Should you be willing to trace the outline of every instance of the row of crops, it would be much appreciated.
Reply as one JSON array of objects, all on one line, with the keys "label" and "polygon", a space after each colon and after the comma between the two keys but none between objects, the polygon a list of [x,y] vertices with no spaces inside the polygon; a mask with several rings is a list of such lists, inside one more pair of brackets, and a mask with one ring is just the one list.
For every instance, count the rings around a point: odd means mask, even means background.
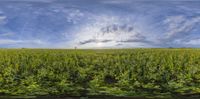
[{"label": "row of crops", "polygon": [[158,94],[179,94],[183,95],[190,94],[200,94],[200,49],[121,49],[87,50],[71,50],[49,49],[0,49],[0,95],[66,95],[75,96],[98,95],[106,95],[129,96],[144,95],[149,94],[153,95]]}]

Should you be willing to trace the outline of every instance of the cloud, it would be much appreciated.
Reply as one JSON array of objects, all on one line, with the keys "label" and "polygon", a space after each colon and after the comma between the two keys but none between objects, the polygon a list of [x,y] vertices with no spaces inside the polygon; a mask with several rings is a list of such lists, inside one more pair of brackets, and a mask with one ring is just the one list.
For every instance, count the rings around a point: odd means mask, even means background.
[{"label": "cloud", "polygon": [[154,45],[156,45],[162,47],[185,47],[190,46],[188,42],[189,41],[193,39],[196,39],[196,37],[200,37],[194,30],[199,28],[197,28],[200,24],[200,16],[190,16],[190,17],[186,15],[182,14],[183,15],[178,15],[168,16],[162,21],[164,25],[160,25],[163,27],[164,33],[163,35],[160,33],[162,36],[157,36],[155,39]]},{"label": "cloud", "polygon": [[123,19],[119,19],[121,18],[116,16],[98,15],[100,16],[90,16],[94,19],[90,21],[91,22],[87,24],[82,27],[80,27],[80,30],[78,32],[76,37],[74,38],[77,38],[78,44],[83,45],[90,43],[96,43],[100,42],[104,43],[104,45],[109,42],[114,41],[114,42],[120,39],[126,38],[131,35],[134,34],[133,30],[133,26],[129,25],[131,24],[128,25],[127,21]]},{"label": "cloud", "polygon": [[11,32],[7,32],[9,33],[2,33],[1,32],[0,37],[4,37],[13,36],[15,34]]},{"label": "cloud", "polygon": [[142,46],[164,47],[181,45],[196,45],[194,41],[198,42],[198,39],[194,37],[200,37],[198,26],[200,22],[199,9],[199,2],[163,2],[159,1],[153,2],[143,2],[148,0],[137,1],[129,0],[84,0],[86,1],[78,0],[9,0],[0,0],[0,39],[2,40],[2,44],[6,43],[10,45],[15,45],[21,47],[26,46],[37,46],[41,47],[45,46],[54,47],[63,47],[63,48],[76,46],[79,47],[94,47],[101,46],[97,44],[100,43],[102,47],[118,46],[123,47],[144,47]]},{"label": "cloud", "polygon": [[66,21],[70,23],[76,24],[81,21],[81,20],[84,16],[84,13],[78,9],[74,8],[69,8],[71,9],[64,9],[63,13],[64,12],[66,16]]},{"label": "cloud", "polygon": [[55,1],[56,0],[1,0],[0,2],[5,2],[3,1],[12,2],[38,2],[43,3],[41,2],[47,3]]},{"label": "cloud", "polygon": [[111,24],[113,25],[109,25],[105,27],[103,27],[100,29],[102,33],[102,35],[110,33],[121,33],[119,32],[123,33],[126,32],[124,33],[132,32],[134,29],[134,27],[130,25],[126,24]]},{"label": "cloud", "polygon": [[4,23],[4,19],[5,21],[7,17],[5,15],[1,15],[1,12],[0,14],[0,25],[3,21]]},{"label": "cloud", "polygon": [[7,39],[0,39],[0,45],[6,45],[9,44],[7,45],[12,44],[22,43],[24,41],[19,40],[15,40]]},{"label": "cloud", "polygon": [[195,26],[200,23],[200,16],[192,17],[193,18],[188,18],[185,16],[179,15],[181,16],[171,16],[166,18],[166,20],[164,20],[164,23],[167,24],[167,28],[166,39],[170,39],[182,37],[186,35],[190,35],[189,34],[192,29],[194,29]]},{"label": "cloud", "polygon": [[141,34],[137,33],[139,34],[136,34],[127,39],[119,41],[116,42],[127,43],[139,42],[142,43],[150,43],[150,41],[146,40],[146,37]]},{"label": "cloud", "polygon": [[119,43],[114,46],[122,46],[124,44]]},{"label": "cloud", "polygon": [[6,16],[0,16],[0,20],[3,20],[7,18]]},{"label": "cloud", "polygon": [[33,40],[20,40],[6,39],[0,39],[0,45],[9,45],[22,44],[22,45],[25,44],[30,44],[28,45],[35,44],[40,44],[38,45],[47,44],[45,42],[37,39]]},{"label": "cloud", "polygon": [[189,40],[188,42],[185,42],[185,44],[190,45],[200,45],[200,38],[196,39]]},{"label": "cloud", "polygon": [[125,3],[125,4],[133,2],[130,0],[101,0],[101,3],[108,4],[121,4]]},{"label": "cloud", "polygon": [[76,40],[73,42],[78,42],[77,45],[79,47],[94,46],[92,47],[98,46],[100,46],[96,44],[101,43],[101,46],[105,47],[108,46],[113,46],[113,47],[121,45],[126,45],[131,46],[128,44],[132,44],[132,46],[138,45],[142,44],[147,43],[151,45],[152,42],[148,40],[148,38],[144,35],[147,33],[143,32],[141,32],[145,29],[141,30],[137,26],[137,24],[133,16],[129,17],[126,16],[126,18],[124,17],[113,15],[112,16],[106,15],[99,15],[97,16],[92,16],[90,17],[94,19],[91,21],[89,21],[90,23],[85,24],[81,27],[79,27],[79,31],[77,31],[77,35],[75,37]]},{"label": "cloud", "polygon": [[89,43],[104,43],[111,42],[113,40],[109,40],[103,39],[105,40],[94,39],[90,39],[88,40],[79,42],[80,45],[88,44]]}]

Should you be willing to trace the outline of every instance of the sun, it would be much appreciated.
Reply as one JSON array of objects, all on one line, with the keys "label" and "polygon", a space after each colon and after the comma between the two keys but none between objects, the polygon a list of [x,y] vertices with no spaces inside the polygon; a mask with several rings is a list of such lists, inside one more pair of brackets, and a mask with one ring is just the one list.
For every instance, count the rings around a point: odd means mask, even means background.
[{"label": "sun", "polygon": [[103,44],[100,42],[98,42],[97,45],[99,47],[101,47]]}]

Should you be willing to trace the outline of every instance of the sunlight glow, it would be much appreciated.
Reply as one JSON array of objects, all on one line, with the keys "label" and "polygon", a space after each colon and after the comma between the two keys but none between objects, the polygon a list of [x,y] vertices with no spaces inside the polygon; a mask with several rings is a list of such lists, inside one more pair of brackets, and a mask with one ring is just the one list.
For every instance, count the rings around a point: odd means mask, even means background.
[{"label": "sunlight glow", "polygon": [[98,47],[102,47],[103,43],[99,42],[97,44]]}]

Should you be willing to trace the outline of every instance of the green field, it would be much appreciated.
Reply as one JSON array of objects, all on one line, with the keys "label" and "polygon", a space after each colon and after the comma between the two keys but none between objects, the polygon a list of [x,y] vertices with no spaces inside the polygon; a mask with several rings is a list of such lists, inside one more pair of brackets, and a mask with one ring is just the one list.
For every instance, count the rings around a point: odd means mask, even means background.
[{"label": "green field", "polygon": [[200,95],[200,49],[109,49],[83,50],[39,49],[0,49],[0,96],[30,96],[53,95],[79,96],[96,95],[132,96],[169,97],[176,95],[187,96]]}]

